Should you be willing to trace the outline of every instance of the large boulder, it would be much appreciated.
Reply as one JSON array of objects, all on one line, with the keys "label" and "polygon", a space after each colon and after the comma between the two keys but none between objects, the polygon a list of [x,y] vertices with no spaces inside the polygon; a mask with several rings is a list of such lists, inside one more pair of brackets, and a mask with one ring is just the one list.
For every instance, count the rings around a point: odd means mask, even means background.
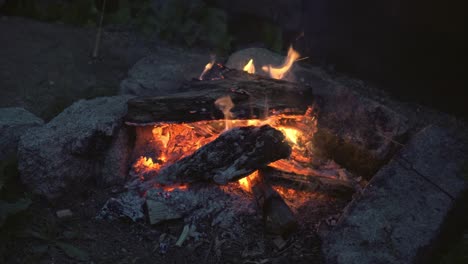
[{"label": "large boulder", "polygon": [[30,128],[43,125],[43,120],[37,117],[23,108],[14,107],[10,108],[0,108],[0,161],[8,158],[16,156],[17,150],[17,146],[21,135],[26,132]]},{"label": "large boulder", "polygon": [[[73,104],[44,126],[32,129],[22,136],[18,148],[19,168],[22,181],[33,191],[50,199],[58,198],[67,192],[74,190],[79,191],[84,189],[83,183],[92,178],[108,183],[116,180],[107,176],[102,179],[102,169],[106,172],[119,172],[124,165],[111,163],[104,166],[104,162],[125,161],[114,157],[118,153],[125,152],[125,150],[116,150],[117,146],[121,146],[125,136],[120,130],[127,107],[126,103],[131,96],[116,96],[112,97],[103,97],[90,100],[81,100]],[[118,178],[125,177],[125,175],[117,174],[112,176]],[[108,168],[114,165],[118,168]]]},{"label": "large boulder", "polygon": [[210,56],[185,51],[181,49],[159,48],[153,54],[143,58],[139,61],[129,70],[127,78],[120,83],[120,93],[140,96],[147,95],[164,95],[177,92],[183,82],[199,77],[205,66],[210,60]]},{"label": "large boulder", "polygon": [[357,263],[361,264],[386,263],[413,263],[417,260],[427,264],[428,253],[434,250],[434,246],[449,212],[456,203],[462,199],[463,194],[467,189],[466,172],[466,161],[468,157],[467,144],[452,131],[446,128],[432,126],[422,130],[396,155],[390,163],[382,168],[369,183],[361,195],[349,205],[335,227],[324,237],[323,248],[326,263],[337,264],[342,263],[350,264]]}]

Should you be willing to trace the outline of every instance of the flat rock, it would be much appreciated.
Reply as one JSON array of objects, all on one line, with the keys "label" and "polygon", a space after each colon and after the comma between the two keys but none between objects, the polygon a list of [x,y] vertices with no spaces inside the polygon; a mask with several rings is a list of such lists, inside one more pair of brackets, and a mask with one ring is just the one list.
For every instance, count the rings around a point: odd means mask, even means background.
[{"label": "flat rock", "polygon": [[9,108],[0,108],[0,161],[11,157],[15,157],[17,152],[17,146],[21,135],[26,132],[30,128],[43,125],[43,120],[37,117],[23,108],[13,107]]},{"label": "flat rock", "polygon": [[157,95],[164,95],[177,92],[183,82],[199,77],[205,66],[210,60],[210,56],[207,54],[204,55],[192,52],[188,52],[181,49],[159,48],[154,53],[140,60],[129,70],[127,78],[120,83],[120,93],[142,96]]},{"label": "flat rock", "polygon": [[324,237],[323,248],[324,255],[327,263],[365,264],[369,263],[411,263],[420,258],[427,258],[426,253],[431,251],[432,243],[436,241],[447,214],[466,190],[467,182],[463,175],[464,166],[468,157],[467,144],[457,137],[449,129],[434,126],[423,129],[394,157],[390,163],[382,168],[369,183],[360,197],[354,200],[347,208],[335,227]]},{"label": "flat rock", "polygon": [[85,189],[84,182],[93,177],[99,177],[103,163],[114,138],[118,134],[122,124],[122,118],[126,113],[127,107],[126,103],[131,96],[115,96],[113,97],[103,97],[90,100],[81,100],[73,104],[44,126],[32,129],[22,136],[18,148],[19,170],[23,183],[36,193],[45,196],[50,199],[57,198],[72,190],[78,191]]}]

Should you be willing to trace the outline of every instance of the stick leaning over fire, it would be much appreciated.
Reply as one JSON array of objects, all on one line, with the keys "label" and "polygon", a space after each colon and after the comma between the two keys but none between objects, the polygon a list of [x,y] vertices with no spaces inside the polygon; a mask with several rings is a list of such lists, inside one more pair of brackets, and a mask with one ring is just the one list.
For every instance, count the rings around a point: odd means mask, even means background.
[{"label": "stick leaning over fire", "polygon": [[190,183],[198,181],[213,181],[219,184],[225,184],[229,182],[235,181],[248,175],[258,169],[265,167],[271,162],[288,157],[291,152],[291,148],[285,140],[284,135],[280,131],[275,129],[268,125],[259,127],[251,126],[234,128],[221,134],[217,139],[205,145],[192,154],[163,169],[156,175],[149,175],[149,178],[154,178],[148,184],[158,183],[166,185],[176,183]]}]

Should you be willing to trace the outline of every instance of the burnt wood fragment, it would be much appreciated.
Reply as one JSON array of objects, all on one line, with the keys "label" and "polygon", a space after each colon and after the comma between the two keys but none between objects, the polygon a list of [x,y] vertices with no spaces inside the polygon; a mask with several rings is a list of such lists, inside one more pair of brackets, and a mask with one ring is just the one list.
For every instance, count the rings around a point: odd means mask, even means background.
[{"label": "burnt wood fragment", "polygon": [[183,85],[180,90],[185,92],[163,96],[134,98],[128,101],[128,112],[125,118],[126,123],[130,125],[146,125],[161,122],[193,122],[197,121],[223,119],[224,115],[214,104],[215,100],[224,96],[230,96],[235,106],[231,111],[235,119],[243,119],[262,118],[273,113],[295,114],[304,114],[309,106],[313,104],[310,87],[281,80],[271,79],[234,70],[230,70],[224,74],[224,79],[210,80],[193,80]]},{"label": "burnt wood fragment", "polygon": [[297,222],[292,211],[281,196],[277,193],[265,179],[263,171],[259,170],[258,176],[252,183],[252,191],[259,207],[262,208],[265,227],[268,232],[280,235],[287,235],[297,228]]},{"label": "burnt wood fragment", "polygon": [[191,155],[183,158],[175,163],[164,168],[155,175],[148,175],[152,180],[147,183],[151,184],[155,182],[163,184],[180,183],[190,183],[198,181],[213,181],[218,184],[226,184],[244,177],[276,160],[286,158],[291,154],[291,148],[285,141],[284,134],[268,125],[265,125],[260,127],[252,126],[234,128],[221,134],[217,139],[203,146]]},{"label": "burnt wood fragment", "polygon": [[329,177],[318,176],[302,175],[280,171],[271,167],[269,167],[263,170],[264,177],[268,180],[274,182],[283,183],[287,183],[289,187],[296,189],[302,190],[313,191],[331,195],[336,196],[351,196],[356,190],[354,186],[350,182],[342,180]]}]

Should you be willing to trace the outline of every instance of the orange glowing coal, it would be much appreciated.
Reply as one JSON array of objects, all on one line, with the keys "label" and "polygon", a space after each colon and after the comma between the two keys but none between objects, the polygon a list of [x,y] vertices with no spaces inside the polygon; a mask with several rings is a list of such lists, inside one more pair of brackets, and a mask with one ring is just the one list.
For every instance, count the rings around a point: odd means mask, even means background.
[{"label": "orange glowing coal", "polygon": [[[145,174],[145,172],[158,172],[164,167],[170,165],[183,158],[192,154],[198,149],[204,145],[209,143],[215,139],[225,130],[226,126],[225,120],[210,120],[183,124],[161,123],[155,125],[152,130],[153,144],[155,156],[151,157],[140,157],[133,165],[133,170],[139,175]],[[256,119],[242,120],[229,120],[231,127],[250,126],[259,126],[267,124],[283,132],[285,139],[292,147],[292,152],[290,158],[279,160],[270,164],[274,168],[285,171],[305,175],[311,175],[310,170],[307,166],[311,163],[313,159],[311,147],[311,140],[316,130],[316,122],[315,118],[307,114],[303,115],[287,115],[280,114],[271,116],[265,120]],[[252,181],[259,175],[255,172],[250,175],[238,181],[239,185],[247,192],[251,192]],[[167,187],[168,192],[174,189]],[[141,181],[147,180],[140,176]]]},{"label": "orange glowing coal", "polygon": [[254,172],[246,177],[242,178],[243,179],[238,180],[238,182],[240,186],[243,190],[248,192],[252,192],[252,189],[251,189],[253,185],[259,178],[258,171],[254,171]]},{"label": "orange glowing coal", "polygon": [[250,74],[254,74],[255,72],[255,67],[253,61],[253,59],[250,59],[248,63],[244,66],[243,71],[244,71]]},{"label": "orange glowing coal", "polygon": [[290,46],[288,53],[282,65],[278,67],[274,67],[271,65],[266,65],[262,66],[262,70],[266,72],[270,75],[271,78],[278,79],[283,79],[289,71],[293,65],[293,64],[300,56],[301,55]]}]

